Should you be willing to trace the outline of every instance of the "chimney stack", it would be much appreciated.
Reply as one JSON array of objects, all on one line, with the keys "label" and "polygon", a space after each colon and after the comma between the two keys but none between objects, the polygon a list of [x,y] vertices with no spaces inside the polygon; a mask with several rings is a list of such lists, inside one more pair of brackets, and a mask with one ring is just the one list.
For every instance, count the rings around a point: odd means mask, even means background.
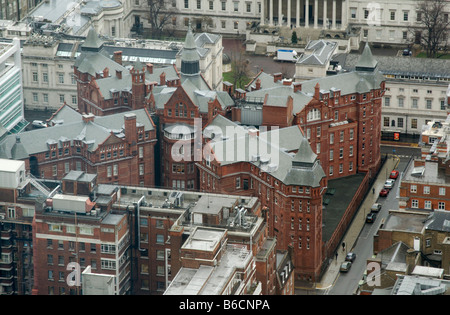
[{"label": "chimney stack", "polygon": [[281,81],[282,79],[282,73],[276,73],[272,76],[274,77],[274,82]]},{"label": "chimney stack", "polygon": [[294,93],[299,92],[302,90],[302,84],[300,83],[295,83],[293,84],[294,92]]},{"label": "chimney stack", "polygon": [[136,144],[137,140],[137,135],[136,118],[136,114],[132,113],[128,113],[124,114],[124,128],[125,138],[129,144],[134,145]]},{"label": "chimney stack", "polygon": [[160,75],[160,84],[161,86],[166,85],[166,76],[165,72],[162,72]]},{"label": "chimney stack", "polygon": [[320,100],[320,86],[318,82],[315,86],[314,98],[318,100]]},{"label": "chimney stack", "polygon": [[256,87],[256,90],[260,90],[261,88],[261,82],[260,78],[258,78],[255,83]]},{"label": "chimney stack", "polygon": [[88,113],[90,114],[84,114],[82,115],[82,119],[84,123],[93,122],[95,117],[92,113]]},{"label": "chimney stack", "polygon": [[116,70],[116,76],[118,79],[122,79],[122,71],[120,70]]},{"label": "chimney stack", "polygon": [[122,65],[122,51],[116,51],[114,52],[114,56],[113,58],[115,62],[121,65]]},{"label": "chimney stack", "polygon": [[149,63],[146,64],[147,70],[149,73],[149,74],[153,74],[153,64]]},{"label": "chimney stack", "polygon": [[105,78],[109,77],[109,69],[107,66],[103,71],[103,77]]}]

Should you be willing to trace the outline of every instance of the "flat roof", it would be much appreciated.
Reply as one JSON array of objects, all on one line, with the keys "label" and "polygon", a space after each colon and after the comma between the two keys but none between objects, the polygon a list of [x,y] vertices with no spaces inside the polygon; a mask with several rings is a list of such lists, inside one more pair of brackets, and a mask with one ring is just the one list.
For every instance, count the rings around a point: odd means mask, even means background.
[{"label": "flat roof", "polygon": [[237,200],[237,196],[211,196],[205,195],[200,198],[192,210],[192,213],[218,214],[222,208],[231,208],[235,204]]},{"label": "flat roof", "polygon": [[412,232],[416,233],[420,233],[423,229],[425,225],[425,221],[427,218],[427,214],[423,214],[407,212],[403,213],[399,212],[390,212],[387,218],[386,218],[384,226],[381,230],[394,230]]},{"label": "flat roof", "polygon": [[441,184],[445,184],[450,182],[447,182],[444,172],[439,172],[438,167],[438,162],[430,162],[426,161],[424,166],[424,170],[423,174],[419,176],[417,175],[412,175],[414,169],[418,169],[418,167],[414,167],[414,163],[410,163],[403,176],[402,181],[408,181],[420,183]]},{"label": "flat roof", "polygon": [[216,246],[221,240],[226,232],[226,229],[209,228],[203,227],[197,227],[182,246],[182,249],[188,249],[206,251],[213,251],[216,247]]},{"label": "flat roof", "polygon": [[25,167],[25,163],[24,161],[20,161],[7,159],[0,159],[0,172],[6,172],[11,173],[15,172],[21,168],[23,168]]},{"label": "flat roof", "polygon": [[114,214],[108,213],[108,215],[102,220],[102,224],[112,225],[116,225],[119,224],[122,219],[125,215],[126,214]]},{"label": "flat roof", "polygon": [[341,178],[333,179],[328,181],[328,187],[327,191],[323,197],[323,204],[324,202],[322,218],[323,226],[322,234],[323,241],[326,242],[331,239],[331,237],[336,229],[353,197],[363,181],[365,175],[361,173]]}]

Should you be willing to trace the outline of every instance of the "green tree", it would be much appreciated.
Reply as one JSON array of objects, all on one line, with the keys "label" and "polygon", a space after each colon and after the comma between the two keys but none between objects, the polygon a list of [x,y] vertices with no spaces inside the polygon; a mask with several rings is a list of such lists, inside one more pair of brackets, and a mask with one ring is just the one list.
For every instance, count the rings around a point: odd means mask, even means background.
[{"label": "green tree", "polygon": [[297,44],[298,40],[297,34],[296,31],[293,31],[292,33],[291,40],[293,44]]}]

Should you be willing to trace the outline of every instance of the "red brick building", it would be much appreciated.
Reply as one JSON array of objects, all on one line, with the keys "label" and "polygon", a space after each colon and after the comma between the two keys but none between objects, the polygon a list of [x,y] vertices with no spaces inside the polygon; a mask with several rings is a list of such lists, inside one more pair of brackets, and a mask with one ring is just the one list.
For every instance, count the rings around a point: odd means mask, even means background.
[{"label": "red brick building", "polygon": [[[81,294],[81,277],[81,273],[85,267],[90,266],[93,272],[115,276],[114,289],[113,294],[123,294],[129,291],[131,285],[129,253],[130,240],[128,216],[125,212],[119,213],[111,211],[113,203],[118,200],[118,188],[113,186],[97,186],[96,182],[97,176],[86,174],[82,172],[71,172],[63,181],[63,192],[47,199],[43,208],[37,209],[33,222],[33,245],[34,281],[33,294],[44,295],[67,295]],[[96,196],[93,200],[88,196],[94,192]],[[89,195],[79,193],[88,190]]]},{"label": "red brick building", "polygon": [[381,100],[384,90],[384,80],[377,68],[377,62],[373,59],[370,49],[367,45],[353,72],[297,83],[280,81],[281,77],[273,76],[260,72],[247,87],[247,91],[239,91],[235,94],[240,98],[232,112],[234,120],[239,118],[240,124],[270,127],[270,132],[241,127],[218,116],[205,128],[205,137],[218,139],[216,135],[221,132],[218,142],[209,142],[206,146],[212,149],[213,156],[206,155],[201,163],[197,164],[200,171],[200,187],[202,191],[259,196],[263,205],[268,211],[269,234],[277,238],[277,248],[286,250],[289,246],[293,246],[296,280],[317,281],[325,258],[322,237],[322,198],[326,190],[328,180],[362,172],[373,178],[380,167],[380,138]]},{"label": "red brick building", "polygon": [[448,178],[450,174],[450,164],[448,158],[448,132],[449,118],[445,121],[432,121],[423,127],[421,137],[421,147],[422,157],[411,162],[401,177],[401,183],[399,191],[400,197],[400,208],[409,209],[423,209],[428,211],[439,210],[450,210],[450,182]]},{"label": "red brick building", "polygon": [[53,127],[24,132],[19,135],[6,137],[0,144],[2,157],[25,161],[27,170],[36,177],[50,179],[61,179],[72,170],[98,174],[98,183],[119,183],[127,185],[154,185],[155,181],[154,162],[154,148],[156,144],[156,133],[155,126],[147,109],[142,109],[101,117],[90,114],[81,114],[64,104],[49,120]]},{"label": "red brick building", "polygon": [[191,29],[187,33],[184,47],[181,52],[181,68],[180,72],[175,66],[155,67],[151,64],[142,65],[138,63],[133,66],[131,70],[122,65],[121,51],[116,51],[112,60],[103,53],[103,44],[92,29],[81,47],[82,53],[77,59],[74,68],[74,75],[77,80],[78,100],[78,108],[80,113],[91,113],[100,116],[144,108],[153,114],[157,127],[156,135],[159,140],[159,144],[155,151],[156,178],[154,183],[159,186],[180,189],[198,189],[198,177],[193,156],[193,150],[186,151],[186,156],[180,160],[174,160],[171,147],[182,139],[185,143],[184,147],[188,147],[187,143],[194,144],[192,134],[196,117],[200,119],[200,128],[215,114],[219,113],[224,115],[234,104],[232,98],[225,92],[213,91],[200,72],[200,56]]}]

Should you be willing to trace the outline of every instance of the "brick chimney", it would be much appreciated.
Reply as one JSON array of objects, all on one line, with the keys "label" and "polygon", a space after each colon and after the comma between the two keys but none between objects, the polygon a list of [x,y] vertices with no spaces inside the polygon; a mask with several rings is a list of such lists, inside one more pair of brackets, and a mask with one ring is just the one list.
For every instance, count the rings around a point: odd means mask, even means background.
[{"label": "brick chimney", "polygon": [[122,71],[120,70],[116,70],[116,76],[118,79],[122,79]]},{"label": "brick chimney", "polygon": [[273,75],[274,79],[274,82],[281,81],[282,79],[282,73],[280,72],[281,73],[276,73]]},{"label": "brick chimney", "polygon": [[149,63],[146,64],[147,70],[149,73],[149,74],[153,74],[153,64]]},{"label": "brick chimney", "polygon": [[292,84],[292,80],[288,79],[283,79],[282,81],[283,85],[288,86],[290,86]]},{"label": "brick chimney", "polygon": [[103,77],[105,78],[109,77],[109,69],[110,68],[106,67],[105,68],[103,71]]},{"label": "brick chimney", "polygon": [[87,114],[83,114],[82,116],[82,119],[84,123],[93,122],[94,122],[95,115],[94,115],[91,113]]},{"label": "brick chimney", "polygon": [[145,107],[146,86],[145,85],[145,73],[146,72],[135,69],[130,70],[130,71],[132,78],[132,104],[131,104],[133,109],[137,109]]},{"label": "brick chimney", "polygon": [[162,72],[160,75],[160,84],[161,86],[166,85],[166,76],[165,72]]},{"label": "brick chimney", "polygon": [[320,100],[320,86],[318,82],[315,86],[314,98],[318,100]]},{"label": "brick chimney", "polygon": [[234,88],[233,84],[227,81],[223,82],[223,91],[227,92],[230,96],[233,96],[234,92]]},{"label": "brick chimney", "polygon": [[113,58],[115,62],[121,65],[122,65],[122,51],[116,51],[114,52],[114,56]]},{"label": "brick chimney", "polygon": [[133,145],[136,144],[137,140],[137,135],[136,118],[136,114],[132,113],[128,113],[124,114],[124,128],[125,138],[128,143]]},{"label": "brick chimney", "polygon": [[260,90],[261,88],[261,80],[258,78],[255,83],[256,89],[256,90]]},{"label": "brick chimney", "polygon": [[294,93],[299,92],[302,90],[302,84],[300,83],[294,83],[293,85]]}]

